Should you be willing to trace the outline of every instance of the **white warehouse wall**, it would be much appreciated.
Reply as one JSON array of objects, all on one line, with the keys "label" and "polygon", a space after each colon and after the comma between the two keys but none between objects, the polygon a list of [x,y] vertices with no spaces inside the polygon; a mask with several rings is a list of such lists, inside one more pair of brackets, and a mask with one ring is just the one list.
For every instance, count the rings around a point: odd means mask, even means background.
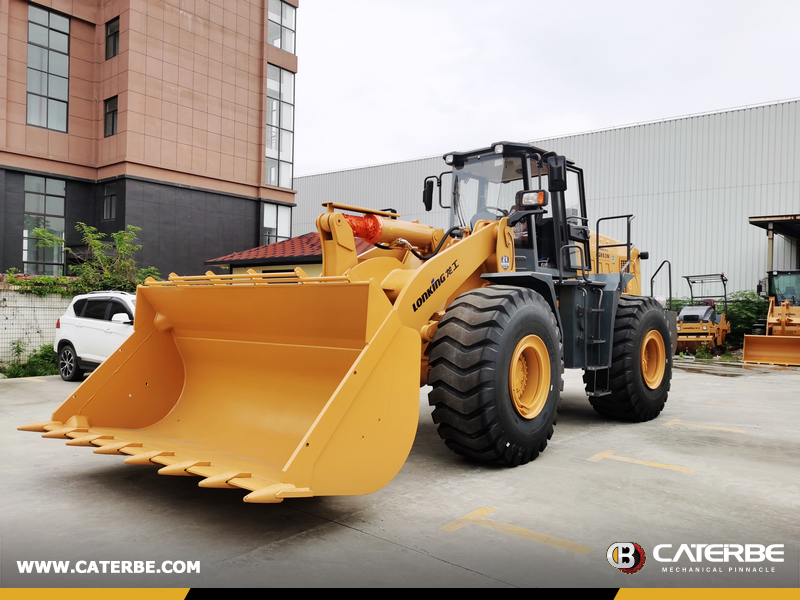
[{"label": "white warehouse wall", "polygon": [[[602,216],[633,213],[632,241],[652,257],[643,264],[644,290],[649,292],[649,279],[663,259],[671,260],[673,272],[673,294],[687,297],[689,288],[681,276],[724,272],[729,279],[729,291],[753,290],[766,269],[766,232],[748,224],[748,217],[800,213],[800,101],[789,101],[534,141],[530,143],[563,154],[584,169],[588,210],[592,226]],[[311,231],[325,201],[378,209],[393,207],[405,218],[444,228],[450,221],[446,211],[438,209],[426,214],[422,206],[423,178],[448,170],[440,155],[436,157],[295,178],[298,202],[293,215],[293,236]],[[775,269],[799,268],[799,247],[776,235]],[[655,294],[666,294],[666,278],[659,276]],[[623,232],[603,224],[603,232],[619,237]],[[442,155],[451,151],[471,148],[442,148]],[[449,205],[448,189],[442,201]]]}]

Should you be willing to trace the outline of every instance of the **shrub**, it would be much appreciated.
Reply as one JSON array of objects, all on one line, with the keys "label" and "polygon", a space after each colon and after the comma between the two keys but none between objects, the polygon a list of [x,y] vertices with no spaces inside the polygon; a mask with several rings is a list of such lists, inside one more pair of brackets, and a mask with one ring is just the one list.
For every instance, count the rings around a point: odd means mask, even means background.
[{"label": "shrub", "polygon": [[731,324],[731,332],[726,339],[729,345],[740,346],[744,340],[744,335],[749,334],[753,326],[758,320],[766,317],[768,309],[768,303],[752,291],[740,291],[729,295],[726,317]]},{"label": "shrub", "polygon": [[53,345],[49,344],[43,346],[35,353],[30,356],[25,364],[21,362],[21,358],[26,346],[24,340],[19,339],[11,342],[13,358],[11,362],[7,365],[0,367],[0,373],[4,374],[7,378],[15,378],[30,377],[54,375],[59,373],[57,362],[57,356],[54,350]]}]

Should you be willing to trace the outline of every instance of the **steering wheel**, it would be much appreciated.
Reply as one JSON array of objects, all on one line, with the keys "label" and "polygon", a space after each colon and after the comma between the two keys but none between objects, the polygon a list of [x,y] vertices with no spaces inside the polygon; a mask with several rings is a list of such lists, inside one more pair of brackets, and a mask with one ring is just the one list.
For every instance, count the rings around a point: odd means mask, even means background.
[{"label": "steering wheel", "polygon": [[509,216],[509,211],[499,207],[485,206],[484,209],[489,212],[494,211],[495,216],[505,217]]}]

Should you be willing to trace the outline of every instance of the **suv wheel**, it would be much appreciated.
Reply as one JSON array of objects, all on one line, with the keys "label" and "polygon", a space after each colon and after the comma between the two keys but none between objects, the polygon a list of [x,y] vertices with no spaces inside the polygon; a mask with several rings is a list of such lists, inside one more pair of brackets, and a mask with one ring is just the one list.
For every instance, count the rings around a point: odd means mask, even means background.
[{"label": "suv wheel", "polygon": [[58,361],[60,373],[63,380],[68,381],[77,381],[81,379],[83,375],[83,371],[78,365],[78,360],[73,346],[69,344],[65,344],[58,353]]}]

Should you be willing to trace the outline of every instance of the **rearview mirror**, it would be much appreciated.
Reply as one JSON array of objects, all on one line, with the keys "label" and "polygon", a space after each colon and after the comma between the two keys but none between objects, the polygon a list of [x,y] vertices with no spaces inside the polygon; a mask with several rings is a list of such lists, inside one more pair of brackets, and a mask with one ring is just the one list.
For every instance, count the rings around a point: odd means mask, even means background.
[{"label": "rearview mirror", "polygon": [[426,211],[429,212],[433,209],[432,208],[434,185],[432,179],[425,182],[425,187],[423,195],[423,201]]},{"label": "rearview mirror", "polygon": [[567,183],[566,160],[565,156],[551,155],[547,159],[549,182],[549,192],[563,192],[567,190]]},{"label": "rearview mirror", "polygon": [[126,314],[122,313],[118,313],[113,315],[111,321],[118,324],[132,324],[130,317]]}]

